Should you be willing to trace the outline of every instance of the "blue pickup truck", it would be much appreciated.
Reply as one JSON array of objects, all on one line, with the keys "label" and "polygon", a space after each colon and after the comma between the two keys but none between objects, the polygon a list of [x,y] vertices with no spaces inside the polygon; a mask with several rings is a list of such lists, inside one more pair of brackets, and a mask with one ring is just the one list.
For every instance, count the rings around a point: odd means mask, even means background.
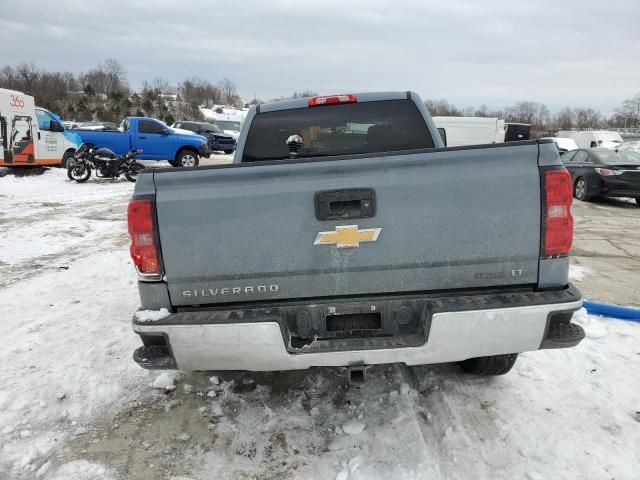
[{"label": "blue pickup truck", "polygon": [[81,130],[74,130],[81,138],[84,143],[91,143],[101,148],[109,148],[119,155],[123,155],[133,149],[142,149],[144,153],[140,154],[137,158],[143,160],[167,160],[174,167],[190,167],[199,165],[199,157],[208,157],[210,153],[206,137],[198,135],[177,133],[158,120],[144,117],[127,117],[122,122],[119,130],[108,131]]}]

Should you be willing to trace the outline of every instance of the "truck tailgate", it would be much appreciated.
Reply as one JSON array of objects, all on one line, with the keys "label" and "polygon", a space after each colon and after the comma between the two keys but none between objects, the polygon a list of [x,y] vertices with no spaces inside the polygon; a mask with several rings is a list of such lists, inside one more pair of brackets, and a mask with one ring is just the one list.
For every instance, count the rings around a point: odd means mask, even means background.
[{"label": "truck tailgate", "polygon": [[[533,143],[374,156],[339,160],[243,165],[154,174],[160,243],[172,305],[177,306],[397,292],[427,291],[530,284],[537,282],[540,241],[540,186],[537,144]],[[342,190],[353,193],[354,188],[372,192],[370,217],[341,220],[318,220],[315,193]],[[338,248],[340,242],[356,243],[358,247]],[[335,211],[351,211],[349,200]],[[340,232],[338,226],[358,226]]]}]

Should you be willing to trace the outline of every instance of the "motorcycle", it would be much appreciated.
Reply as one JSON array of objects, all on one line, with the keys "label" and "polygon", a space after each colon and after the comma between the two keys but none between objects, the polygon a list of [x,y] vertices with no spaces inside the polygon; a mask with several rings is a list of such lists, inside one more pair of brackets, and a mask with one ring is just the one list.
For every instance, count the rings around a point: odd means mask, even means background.
[{"label": "motorcycle", "polygon": [[84,143],[78,147],[72,159],[69,159],[67,163],[67,175],[70,180],[80,183],[86,182],[90,177],[93,169],[95,172],[96,177],[118,179],[122,174],[129,182],[135,182],[139,171],[145,168],[141,163],[135,161],[134,158],[144,150],[134,149],[119,158],[112,150],[105,148],[98,148],[94,145],[89,143]]}]

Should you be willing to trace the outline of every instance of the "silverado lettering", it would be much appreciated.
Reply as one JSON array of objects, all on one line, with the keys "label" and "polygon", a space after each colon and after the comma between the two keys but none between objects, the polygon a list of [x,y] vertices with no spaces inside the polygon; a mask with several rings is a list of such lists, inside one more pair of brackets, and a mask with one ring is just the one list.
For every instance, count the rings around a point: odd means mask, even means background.
[{"label": "silverado lettering", "polygon": [[230,287],[210,289],[184,290],[182,293],[183,296],[188,298],[193,297],[207,297],[221,295],[226,295],[233,294],[231,295],[257,293],[278,292],[279,287],[275,284],[270,285],[249,286],[239,287]]}]

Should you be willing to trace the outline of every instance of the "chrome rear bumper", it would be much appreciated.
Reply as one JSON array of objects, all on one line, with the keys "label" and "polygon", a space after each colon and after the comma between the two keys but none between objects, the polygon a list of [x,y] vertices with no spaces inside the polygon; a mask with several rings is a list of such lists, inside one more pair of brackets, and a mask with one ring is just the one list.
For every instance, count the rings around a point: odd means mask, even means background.
[{"label": "chrome rear bumper", "polygon": [[[567,324],[572,313],[583,305],[578,291],[574,289],[570,301],[539,305],[435,312],[431,315],[425,341],[422,345],[390,348],[361,348],[349,350],[305,352],[304,347],[293,353],[286,343],[281,322],[272,320],[217,323],[195,322],[176,323],[169,317],[158,322],[139,323],[134,321],[133,328],[143,338],[166,338],[166,351],[172,360],[157,366],[150,360],[146,365],[138,354],[136,361],[146,368],[178,368],[182,370],[233,370],[270,371],[304,369],[319,366],[343,366],[380,364],[401,362],[410,365],[428,364],[458,361],[475,357],[537,350],[541,348],[558,348],[575,345],[581,338],[571,343],[555,342],[553,347],[545,339],[551,332],[550,324],[555,315]],[[200,311],[200,316],[209,314]]]}]

